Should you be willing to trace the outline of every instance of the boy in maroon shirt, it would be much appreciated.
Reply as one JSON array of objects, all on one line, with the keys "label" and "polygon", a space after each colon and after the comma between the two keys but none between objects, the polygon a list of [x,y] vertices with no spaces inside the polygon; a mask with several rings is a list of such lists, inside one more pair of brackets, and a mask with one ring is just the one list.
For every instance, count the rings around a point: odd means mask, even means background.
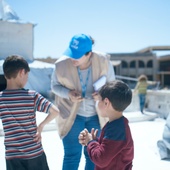
[{"label": "boy in maroon shirt", "polygon": [[132,161],[134,157],[134,147],[130,129],[127,118],[123,117],[123,111],[128,107],[131,102],[132,98],[132,92],[130,88],[123,82],[118,80],[114,80],[114,81],[106,83],[99,92],[99,98],[97,106],[98,112],[102,117],[107,117],[110,119],[103,128],[101,134],[99,138],[96,137],[98,130],[92,129],[90,134],[86,128],[79,134],[79,143],[87,147],[88,153],[91,159],[95,165],[95,170],[132,170]]}]

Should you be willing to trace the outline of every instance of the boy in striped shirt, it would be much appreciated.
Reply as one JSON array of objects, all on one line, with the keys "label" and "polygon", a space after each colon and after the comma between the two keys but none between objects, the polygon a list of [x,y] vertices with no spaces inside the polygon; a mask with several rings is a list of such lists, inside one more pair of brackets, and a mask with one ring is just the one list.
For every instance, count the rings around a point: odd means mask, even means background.
[{"label": "boy in striped shirt", "polygon": [[[5,76],[7,83],[6,89],[0,92],[0,119],[2,120],[3,128],[5,134],[5,138],[4,143],[6,151],[6,169],[9,170],[49,170],[48,164],[46,158],[41,142],[41,133],[44,126],[56,117],[59,113],[58,108],[36,91],[24,89],[25,84],[27,83],[28,75],[30,70],[29,66],[27,62],[23,57],[17,55],[7,56],[3,64],[4,77]],[[46,118],[43,120],[37,128],[36,121],[36,111],[44,112],[49,113]]]}]

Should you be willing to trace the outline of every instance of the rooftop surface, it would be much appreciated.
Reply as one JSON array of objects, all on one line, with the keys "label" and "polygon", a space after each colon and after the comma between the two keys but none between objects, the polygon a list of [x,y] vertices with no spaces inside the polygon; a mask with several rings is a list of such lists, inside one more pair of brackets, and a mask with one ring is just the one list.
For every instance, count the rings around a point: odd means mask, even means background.
[{"label": "rooftop surface", "polygon": [[[158,117],[157,114],[147,112],[146,111],[144,115],[139,112],[126,112],[125,111],[124,116],[128,118],[134,142],[135,154],[133,162],[133,170],[169,170],[170,168],[170,162],[161,160],[159,154],[157,146],[157,141],[161,139],[162,139],[162,134],[164,126],[166,122],[167,121],[163,119]],[[48,163],[50,168],[50,170],[62,170],[63,148],[62,142],[58,135],[55,123],[53,120],[52,122],[48,124],[45,128],[43,133],[42,134],[42,142],[47,158]],[[5,170],[5,150],[3,142],[4,138],[3,136],[0,136],[0,170]],[[82,154],[82,158],[80,163],[79,170],[84,170],[84,166],[85,162],[84,156]],[[38,112],[37,117],[37,121],[38,123],[47,115],[43,114],[39,114]],[[0,129],[2,129],[2,125],[0,123]]]}]

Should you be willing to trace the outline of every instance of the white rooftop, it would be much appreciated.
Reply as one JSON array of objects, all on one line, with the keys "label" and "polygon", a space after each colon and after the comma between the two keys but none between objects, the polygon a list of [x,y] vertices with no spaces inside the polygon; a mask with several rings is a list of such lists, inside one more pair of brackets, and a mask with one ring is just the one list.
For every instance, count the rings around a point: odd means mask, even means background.
[{"label": "white rooftop", "polygon": [[[165,120],[161,118],[157,118],[153,120],[150,119],[151,113],[147,113],[146,115],[143,115],[139,112],[125,112],[124,115],[125,116],[130,120],[130,125],[133,138],[134,142],[135,154],[133,164],[133,170],[169,170],[170,168],[170,162],[161,160],[159,154],[157,146],[157,141],[161,139],[162,139],[162,134],[165,123]],[[42,134],[42,142],[47,158],[50,170],[62,170],[63,148],[62,142],[58,135],[54,121],[53,121],[47,125],[44,132]],[[0,168],[1,170],[5,170],[5,149],[3,143],[3,136],[1,136],[0,139],[0,152],[1,150],[0,159]],[[37,122],[39,123],[46,115],[42,113],[43,114],[39,113],[37,115]],[[85,160],[83,156],[80,163],[80,165],[79,170],[83,170],[84,168]],[[0,129],[2,129],[2,125],[1,124]],[[155,116],[154,113],[153,116]]]}]

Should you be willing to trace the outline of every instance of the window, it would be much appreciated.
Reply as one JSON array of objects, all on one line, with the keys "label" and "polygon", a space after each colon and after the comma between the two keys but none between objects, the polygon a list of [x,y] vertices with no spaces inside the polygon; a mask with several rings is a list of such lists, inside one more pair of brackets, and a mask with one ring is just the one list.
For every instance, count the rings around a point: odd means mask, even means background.
[{"label": "window", "polygon": [[151,60],[149,60],[147,64],[147,68],[152,68],[153,66],[153,61]]},{"label": "window", "polygon": [[122,61],[122,68],[127,68],[128,66],[127,62],[126,61]]},{"label": "window", "polygon": [[136,61],[132,61],[131,63],[130,61],[130,68],[135,68],[136,66]]},{"label": "window", "polygon": [[144,68],[145,66],[144,62],[140,60],[139,59],[139,63],[137,64],[139,64],[139,68]]}]

